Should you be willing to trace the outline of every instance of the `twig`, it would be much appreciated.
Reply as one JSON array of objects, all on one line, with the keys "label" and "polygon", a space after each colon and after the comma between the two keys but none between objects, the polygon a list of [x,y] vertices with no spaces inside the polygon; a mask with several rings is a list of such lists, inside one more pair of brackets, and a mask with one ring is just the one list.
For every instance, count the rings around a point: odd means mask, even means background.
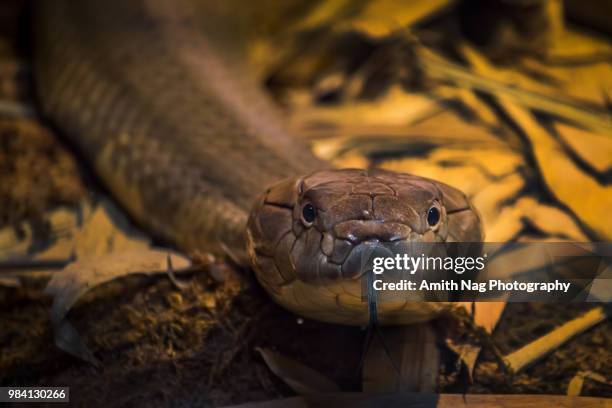
[{"label": "twig", "polygon": [[602,307],[596,307],[583,315],[566,323],[547,334],[504,357],[505,362],[515,373],[520,371],[559,347],[573,337],[585,331],[606,319],[609,314],[609,310],[606,310]]},{"label": "twig", "polygon": [[568,385],[567,392],[567,396],[578,396],[581,394],[585,379],[588,379],[605,385],[612,386],[612,382],[608,381],[603,375],[590,371],[581,371],[576,374],[572,379]]}]

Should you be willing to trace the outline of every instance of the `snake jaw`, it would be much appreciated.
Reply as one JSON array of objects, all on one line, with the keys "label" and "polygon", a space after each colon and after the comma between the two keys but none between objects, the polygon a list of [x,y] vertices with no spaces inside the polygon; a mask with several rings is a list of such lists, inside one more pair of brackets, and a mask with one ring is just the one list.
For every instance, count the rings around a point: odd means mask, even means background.
[{"label": "snake jaw", "polygon": [[[278,303],[300,315],[329,322],[348,324],[368,324],[368,304],[363,297],[361,277],[366,273],[364,259],[375,253],[398,254],[419,252],[420,244],[449,241],[480,240],[482,235],[479,217],[463,193],[447,185],[420,177],[380,170],[366,170],[345,169],[319,171],[306,176],[284,180],[269,188],[255,204],[249,218],[247,240],[253,266],[259,281]],[[422,321],[433,317],[441,305],[436,306],[421,304],[408,311],[404,302],[387,302],[376,311],[382,323]],[[439,210],[439,219],[433,226],[428,223],[428,212],[433,205]],[[305,221],[304,206],[309,204],[316,208],[314,219],[310,208]]]}]

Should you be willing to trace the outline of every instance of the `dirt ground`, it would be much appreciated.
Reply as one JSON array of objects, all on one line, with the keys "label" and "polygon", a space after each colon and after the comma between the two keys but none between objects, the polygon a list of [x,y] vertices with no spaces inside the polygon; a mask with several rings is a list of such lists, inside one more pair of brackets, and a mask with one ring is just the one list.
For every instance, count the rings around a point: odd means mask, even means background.
[{"label": "dirt ground", "polygon": [[[0,287],[0,385],[44,385],[71,386],[71,402],[77,406],[181,406],[201,407],[270,399],[293,395],[292,391],[267,368],[256,348],[268,347],[329,375],[345,390],[357,390],[360,383],[358,371],[365,333],[362,329],[320,323],[301,319],[275,305],[254,281],[252,273],[218,261],[210,270],[197,271],[185,279],[189,286],[180,291],[165,277],[128,277],[97,288],[83,299],[69,317],[102,363],[102,369],[95,368],[64,353],[54,345],[52,328],[49,320],[50,298],[43,293],[47,278],[31,277],[24,280],[22,287]],[[0,226],[9,226],[25,220],[37,224],[46,210],[60,206],[74,206],[90,191],[99,189],[76,157],[49,127],[33,118],[15,115],[0,118]],[[499,371],[476,370],[475,382],[467,387],[465,377],[453,373],[454,356],[444,351],[445,364],[440,373],[442,392],[565,394],[569,382],[579,371],[592,371],[609,377],[612,373],[612,323],[608,320],[569,342],[521,374],[510,378]],[[590,308],[593,304],[573,305],[516,303],[507,306],[492,340],[504,354],[514,350]],[[0,99],[28,104],[32,102],[28,74],[0,69],[0,83],[21,85],[0,87]],[[25,58],[14,51],[16,31],[3,26],[0,67],[14,66]],[[612,397],[612,388],[586,380],[582,395]],[[495,361],[491,350],[486,348],[481,361]],[[453,324],[440,320],[438,327],[441,334]]]}]

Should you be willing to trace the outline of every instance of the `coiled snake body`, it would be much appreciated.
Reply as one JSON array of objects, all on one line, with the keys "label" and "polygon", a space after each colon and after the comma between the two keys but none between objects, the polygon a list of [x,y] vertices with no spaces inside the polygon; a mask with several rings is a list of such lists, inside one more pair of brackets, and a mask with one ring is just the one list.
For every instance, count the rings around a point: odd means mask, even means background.
[{"label": "coiled snake body", "polygon": [[[462,192],[432,180],[380,170],[332,170],[330,165],[314,157],[306,146],[291,138],[284,130],[270,104],[243,67],[238,24],[222,6],[190,1],[139,0],[110,2],[53,0],[37,3],[34,40],[34,75],[43,112],[69,137],[89,161],[101,180],[135,219],[155,233],[188,252],[244,251],[246,244],[258,280],[277,302],[300,315],[331,322],[362,325],[369,321],[368,305],[361,300],[359,261],[364,248],[377,242],[401,246],[411,242],[478,241],[483,238],[478,215]],[[377,319],[384,324],[410,323],[430,319],[443,309],[443,304],[393,302],[380,306]]]}]

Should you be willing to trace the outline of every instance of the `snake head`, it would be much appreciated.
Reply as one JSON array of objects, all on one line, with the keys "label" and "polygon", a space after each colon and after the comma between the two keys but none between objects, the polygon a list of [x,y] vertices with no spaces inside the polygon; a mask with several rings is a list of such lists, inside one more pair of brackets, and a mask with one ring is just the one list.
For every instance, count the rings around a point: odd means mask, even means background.
[{"label": "snake head", "polygon": [[[247,230],[248,251],[258,280],[277,302],[300,315],[329,322],[360,325],[368,322],[367,303],[363,301],[361,277],[364,273],[364,256],[374,251],[381,254],[406,253],[416,243],[482,241],[482,230],[478,214],[463,193],[445,184],[421,177],[378,169],[374,170],[342,169],[319,171],[306,176],[286,179],[268,188],[255,204],[249,218]],[[399,305],[388,304],[388,313],[380,311],[383,323],[402,323],[426,320],[436,314],[428,309],[440,307],[423,307],[420,313],[407,310],[397,311]]]}]

